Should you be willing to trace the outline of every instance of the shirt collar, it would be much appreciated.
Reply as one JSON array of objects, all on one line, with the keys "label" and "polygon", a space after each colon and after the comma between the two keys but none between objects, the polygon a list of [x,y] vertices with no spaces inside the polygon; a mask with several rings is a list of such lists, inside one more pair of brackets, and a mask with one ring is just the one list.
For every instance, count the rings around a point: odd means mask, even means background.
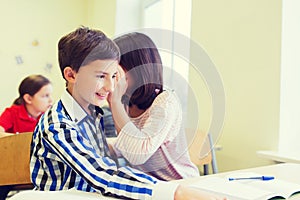
[{"label": "shirt collar", "polygon": [[69,93],[66,89],[62,95],[61,100],[64,106],[67,111],[67,112],[73,121],[77,122],[82,120],[88,115],[84,110],[76,101]]},{"label": "shirt collar", "polygon": [[[77,102],[70,94],[66,89],[62,95],[61,100],[65,108],[73,121],[77,122],[82,120],[86,117],[89,116],[88,114]],[[97,117],[99,113],[100,114],[101,118],[104,114],[103,110],[99,107],[98,106],[90,105],[89,108],[91,111],[91,113],[96,113],[92,116]]]}]

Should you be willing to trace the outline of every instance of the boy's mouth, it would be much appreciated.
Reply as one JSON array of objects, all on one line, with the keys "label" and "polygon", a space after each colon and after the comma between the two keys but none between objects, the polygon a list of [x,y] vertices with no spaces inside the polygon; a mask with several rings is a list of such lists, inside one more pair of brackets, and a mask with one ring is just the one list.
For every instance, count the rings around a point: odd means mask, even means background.
[{"label": "boy's mouth", "polygon": [[96,97],[97,96],[102,100],[107,98],[107,94],[96,93]]}]

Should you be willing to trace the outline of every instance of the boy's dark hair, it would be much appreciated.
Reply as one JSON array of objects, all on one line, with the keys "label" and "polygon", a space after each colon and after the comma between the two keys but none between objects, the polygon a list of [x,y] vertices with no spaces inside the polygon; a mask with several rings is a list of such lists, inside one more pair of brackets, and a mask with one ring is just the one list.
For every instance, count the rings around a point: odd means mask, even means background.
[{"label": "boy's dark hair", "polygon": [[87,27],[80,27],[74,31],[64,36],[59,40],[58,47],[58,56],[61,72],[64,78],[64,70],[67,66],[71,67],[74,71],[78,72],[79,68],[92,62],[96,60],[105,60],[109,59],[114,60],[119,60],[120,53],[117,45],[102,32],[98,30],[91,29]]},{"label": "boy's dark hair", "polygon": [[25,94],[29,94],[30,96],[34,96],[42,87],[51,83],[50,80],[45,77],[41,75],[30,75],[23,79],[19,86],[18,91],[19,89],[19,96],[18,98],[14,100],[13,104],[17,105],[21,105],[24,104],[24,100],[23,97]]},{"label": "boy's dark hair", "polygon": [[129,33],[114,39],[120,50],[121,54],[120,65],[123,69],[134,81],[134,85],[127,88],[127,95],[124,95],[122,101],[130,106],[133,104],[136,105],[140,109],[146,109],[150,107],[157,95],[163,91],[163,70],[161,58],[157,48],[153,41],[146,35],[141,33],[133,32],[135,33]]}]

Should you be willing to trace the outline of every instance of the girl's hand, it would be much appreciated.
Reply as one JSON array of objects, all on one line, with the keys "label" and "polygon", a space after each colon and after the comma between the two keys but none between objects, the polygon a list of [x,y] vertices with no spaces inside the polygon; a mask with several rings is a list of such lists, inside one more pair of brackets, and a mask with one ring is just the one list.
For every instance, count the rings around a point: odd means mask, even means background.
[{"label": "girl's hand", "polygon": [[125,72],[124,71],[121,67],[122,66],[118,66],[118,72],[116,77],[116,81],[114,91],[109,94],[107,100],[111,108],[111,104],[113,104],[117,102],[120,102],[121,104],[121,99],[122,97],[125,93],[127,89],[128,85],[127,81],[126,80]]},{"label": "girl's hand", "polygon": [[[113,98],[112,95],[113,92],[108,95],[107,100],[109,104],[110,108],[111,106],[112,98],[117,101],[119,98],[121,102],[122,95],[126,92],[127,86],[125,75],[125,73],[123,69],[122,69],[120,65],[119,65],[117,70],[118,72],[116,76],[116,79],[114,91],[118,90],[117,91]],[[125,83],[124,81],[125,79]],[[120,96],[121,94],[121,98]]]},{"label": "girl's hand", "polygon": [[116,80],[117,82],[124,77],[125,77],[125,73],[121,66],[119,64],[118,66],[118,70],[117,68],[118,74],[117,72]]},{"label": "girl's hand", "polygon": [[116,78],[116,82],[115,87],[113,92],[109,93],[107,100],[111,109],[114,122],[117,133],[119,133],[121,129],[125,126],[125,124],[129,122],[130,120],[128,116],[126,111],[125,111],[123,103],[121,102],[122,98],[122,97],[125,93],[127,89],[128,85],[125,74],[121,67],[119,66],[118,70],[119,72],[117,77]]},{"label": "girl's hand", "polygon": [[121,99],[122,97],[125,93],[128,85],[126,79],[125,81],[125,77],[122,78],[118,80],[120,81],[117,82],[113,92],[109,93],[108,97],[107,98],[107,99],[108,102],[111,108],[112,104],[119,103],[121,103]]}]

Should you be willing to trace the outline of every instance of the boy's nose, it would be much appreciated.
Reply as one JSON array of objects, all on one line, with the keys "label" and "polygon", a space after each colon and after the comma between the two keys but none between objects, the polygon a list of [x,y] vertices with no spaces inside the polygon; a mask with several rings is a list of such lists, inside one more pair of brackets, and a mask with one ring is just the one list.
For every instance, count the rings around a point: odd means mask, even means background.
[{"label": "boy's nose", "polygon": [[105,82],[105,83],[104,87],[103,87],[105,91],[110,92],[112,92],[114,88],[114,80],[112,79],[108,80]]},{"label": "boy's nose", "polygon": [[53,101],[53,97],[51,95],[49,98],[49,102],[51,105]]}]

